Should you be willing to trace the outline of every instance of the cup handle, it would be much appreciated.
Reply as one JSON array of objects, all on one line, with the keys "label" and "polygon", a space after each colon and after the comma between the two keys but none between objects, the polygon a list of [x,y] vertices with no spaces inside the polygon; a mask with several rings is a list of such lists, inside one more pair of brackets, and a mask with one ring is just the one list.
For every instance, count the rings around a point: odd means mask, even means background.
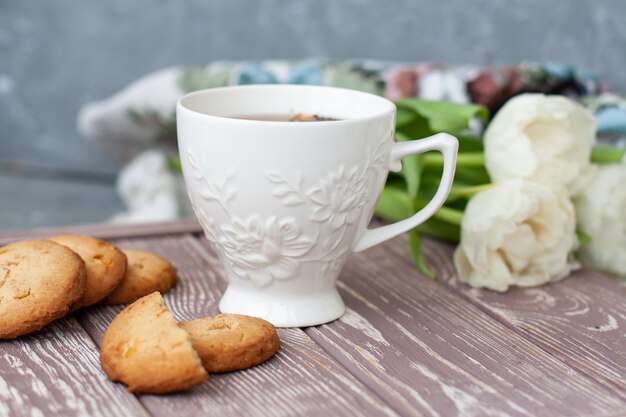
[{"label": "cup handle", "polygon": [[440,133],[426,138],[405,142],[395,143],[390,153],[388,167],[391,171],[398,172],[401,168],[401,159],[428,151],[437,150],[443,154],[444,163],[441,181],[434,197],[425,207],[407,219],[373,229],[367,229],[353,247],[354,252],[362,251],[416,227],[428,219],[444,204],[452,185],[454,177],[458,147],[458,140],[453,136],[446,133]]}]

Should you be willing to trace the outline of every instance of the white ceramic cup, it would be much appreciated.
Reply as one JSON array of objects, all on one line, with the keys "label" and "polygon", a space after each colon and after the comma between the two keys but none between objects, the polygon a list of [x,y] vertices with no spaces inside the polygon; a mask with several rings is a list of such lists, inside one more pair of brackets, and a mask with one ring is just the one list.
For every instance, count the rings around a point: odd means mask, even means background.
[{"label": "white ceramic cup", "polygon": [[[428,219],[445,201],[453,180],[458,143],[453,136],[443,134],[403,143],[394,143],[395,105],[385,98],[353,90],[316,86],[280,85],[255,85],[219,88],[193,92],[182,97],[177,104],[177,118],[179,149],[186,186],[195,212],[208,238],[215,246],[230,282],[219,304],[220,311],[261,317],[280,327],[289,327],[317,325],[339,318],[346,311],[335,282],[350,252],[361,251],[407,231]],[[441,151],[444,158],[443,176],[437,194],[422,210],[403,221],[369,230],[368,225],[389,171],[399,171],[402,158],[431,150]],[[298,113],[331,117],[341,120],[322,122],[290,122],[249,120],[234,118],[249,115],[293,115]]]}]

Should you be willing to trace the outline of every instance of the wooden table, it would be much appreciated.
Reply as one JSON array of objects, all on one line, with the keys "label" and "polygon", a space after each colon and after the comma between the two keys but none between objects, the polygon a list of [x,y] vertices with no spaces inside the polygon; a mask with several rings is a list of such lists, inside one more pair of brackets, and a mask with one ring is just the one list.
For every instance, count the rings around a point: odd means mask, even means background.
[{"label": "wooden table", "polygon": [[[440,276],[433,282],[418,273],[408,257],[405,236],[351,257],[338,283],[349,310],[340,320],[317,327],[278,330],[283,346],[275,358],[251,370],[211,376],[208,382],[187,393],[159,396],[129,394],[122,385],[109,382],[99,366],[98,349],[103,330],[122,307],[96,306],[61,319],[41,331],[12,341],[0,341],[0,416],[275,416],[316,415],[329,417],[366,415],[405,416],[626,416],[626,288],[611,279],[590,270],[582,270],[563,282],[534,289],[516,289],[504,294],[471,289],[457,281],[451,261],[452,247],[429,240],[424,245],[427,260]],[[104,237],[123,247],[148,249],[168,257],[179,269],[180,283],[164,299],[178,320],[217,314],[217,303],[225,285],[218,260],[194,220],[156,225],[75,227],[62,229]],[[59,231],[43,230],[0,233],[0,243]]]}]

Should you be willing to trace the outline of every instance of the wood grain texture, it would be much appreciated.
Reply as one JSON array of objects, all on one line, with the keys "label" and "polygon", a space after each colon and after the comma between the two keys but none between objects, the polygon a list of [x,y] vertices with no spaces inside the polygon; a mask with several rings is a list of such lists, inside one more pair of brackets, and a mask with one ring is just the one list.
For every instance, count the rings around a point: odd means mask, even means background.
[{"label": "wood grain texture", "polygon": [[[437,271],[440,282],[474,303],[496,319],[505,323],[519,334],[541,347],[555,357],[599,382],[621,398],[626,400],[626,286],[591,269],[582,269],[560,282],[531,289],[515,288],[503,294],[472,288],[458,281],[451,259],[453,248],[443,243],[428,241],[424,246],[424,254],[428,263]],[[404,259],[409,255],[401,239],[388,246],[391,250]]]},{"label": "wood grain texture", "polygon": [[[282,345],[278,354],[269,361],[257,367],[244,371],[211,376],[208,382],[187,393],[164,396],[143,395],[138,398],[154,416],[186,416],[209,415],[232,416],[286,416],[301,415],[314,416],[397,415],[389,406],[336,362],[300,329],[280,329],[279,334]],[[179,321],[218,314],[217,303],[225,287],[216,257],[193,237],[188,235],[165,238],[121,240],[114,242],[123,247],[130,247],[154,251],[170,259],[178,269],[180,279],[178,285],[169,293],[164,295],[165,302]],[[103,331],[111,320],[123,307],[100,306],[85,310],[78,318],[93,339],[99,342]]]},{"label": "wood grain texture", "polygon": [[111,384],[101,371],[96,347],[74,317],[69,316],[50,325],[38,332],[14,340],[0,341],[0,417],[78,416],[85,417],[147,416],[148,414],[134,396],[127,393],[122,387]]},{"label": "wood grain texture", "polygon": [[[449,289],[420,275],[408,259],[401,259],[384,244],[350,258],[340,278],[340,290],[350,310],[343,318],[330,324],[308,329],[307,333],[348,369],[403,415],[448,416],[589,416],[626,410],[626,403],[584,375],[550,355]],[[399,239],[392,245],[404,245]],[[449,254],[442,262],[450,262]]]},{"label": "wood grain texture", "polygon": [[[451,246],[425,240],[424,254],[441,278],[435,283],[420,275],[411,263],[403,236],[365,252],[351,257],[340,279],[340,289],[349,309],[342,319],[316,328],[279,330],[283,348],[271,361],[250,370],[213,376],[209,382],[187,393],[164,396],[130,396],[122,385],[109,382],[100,369],[97,349],[103,330],[122,307],[100,306],[85,309],[34,334],[15,341],[0,342],[0,417],[53,415],[88,416],[149,415],[160,416],[231,415],[244,416],[339,415],[466,416],[555,416],[626,417],[625,376],[626,372],[625,287],[597,273],[584,270],[562,282],[537,289],[514,290],[506,294],[471,289],[457,281],[451,261]],[[94,225],[20,232],[0,232],[0,242],[70,231],[116,240],[123,247],[147,248],[172,260],[180,270],[180,284],[164,298],[179,321],[217,313],[217,302],[225,286],[220,265],[207,241],[185,233],[201,231],[195,220],[162,224],[127,226]]]}]

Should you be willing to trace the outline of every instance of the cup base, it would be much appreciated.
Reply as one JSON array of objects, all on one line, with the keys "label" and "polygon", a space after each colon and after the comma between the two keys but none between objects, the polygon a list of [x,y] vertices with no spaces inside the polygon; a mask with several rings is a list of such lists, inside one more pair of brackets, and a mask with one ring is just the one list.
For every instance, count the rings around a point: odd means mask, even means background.
[{"label": "cup base", "polygon": [[263,294],[256,292],[243,291],[236,287],[229,286],[220,301],[219,305],[220,313],[241,314],[263,318],[277,327],[306,327],[324,324],[340,318],[345,313],[345,306],[338,292],[334,289],[326,293],[302,296],[275,295]]}]

